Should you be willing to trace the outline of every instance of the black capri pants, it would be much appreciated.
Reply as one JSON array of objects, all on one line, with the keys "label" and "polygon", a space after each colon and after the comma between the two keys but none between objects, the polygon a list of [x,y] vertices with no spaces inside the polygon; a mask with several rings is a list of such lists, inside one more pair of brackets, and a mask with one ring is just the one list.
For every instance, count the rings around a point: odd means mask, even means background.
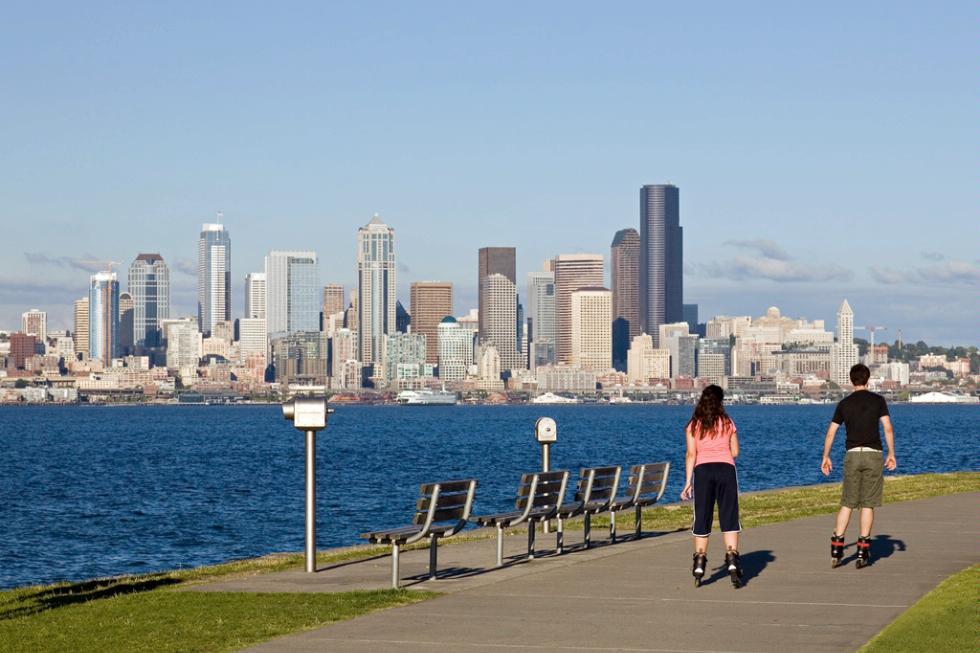
[{"label": "black capri pants", "polygon": [[692,484],[693,488],[694,520],[691,534],[700,537],[707,537],[711,534],[715,503],[718,505],[719,521],[722,532],[740,532],[737,473],[734,464],[714,462],[700,464],[694,468]]}]

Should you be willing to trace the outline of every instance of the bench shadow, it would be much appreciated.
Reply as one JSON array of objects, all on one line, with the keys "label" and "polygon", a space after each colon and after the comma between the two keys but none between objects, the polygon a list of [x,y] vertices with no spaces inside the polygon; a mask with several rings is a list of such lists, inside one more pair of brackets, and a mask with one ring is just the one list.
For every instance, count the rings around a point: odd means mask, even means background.
[{"label": "bench shadow", "polygon": [[325,572],[353,565],[374,561],[385,558],[390,557],[390,553],[380,553],[371,557],[354,559],[346,561],[337,562],[321,566],[318,565],[316,569],[316,573]]},{"label": "bench shadow", "polygon": [[[743,586],[747,585],[756,577],[771,563],[775,561],[775,557],[771,550],[758,550],[742,554],[740,558],[743,570],[743,575],[741,580]],[[729,576],[727,568],[724,564],[724,558],[722,558],[722,564],[714,571],[712,575],[704,580],[702,584],[708,584],[722,580],[728,580]]]},{"label": "bench shadow", "polygon": [[[907,547],[903,540],[894,538],[888,534],[880,534],[872,537],[870,552],[870,561],[868,566],[874,565],[877,560],[887,558],[891,556],[896,552],[901,552],[906,551]],[[848,556],[842,559],[841,566],[853,562],[857,560],[857,552],[856,543],[852,543],[845,546],[845,550],[853,548],[853,552]]]}]

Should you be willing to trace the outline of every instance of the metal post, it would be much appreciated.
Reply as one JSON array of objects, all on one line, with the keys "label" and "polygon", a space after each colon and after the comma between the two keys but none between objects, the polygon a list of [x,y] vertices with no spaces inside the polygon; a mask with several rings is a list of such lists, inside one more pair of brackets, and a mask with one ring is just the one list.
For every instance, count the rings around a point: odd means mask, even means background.
[{"label": "metal post", "polygon": [[503,529],[502,525],[498,524],[497,527],[497,566],[499,567],[503,565]]},{"label": "metal post", "polygon": [[392,550],[392,586],[395,590],[399,588],[399,562],[400,544],[394,543]]},{"label": "metal post", "polygon": [[306,430],[306,493],[305,516],[305,569],[308,574],[316,571],[316,439],[316,432],[312,430]]},{"label": "metal post", "polygon": [[636,531],[636,539],[642,539],[642,515],[641,506],[637,504],[636,511],[635,519],[636,525],[635,527]]},{"label": "metal post", "polygon": [[609,524],[610,541],[615,544],[617,535],[616,530],[616,511],[610,511],[610,526]]},{"label": "metal post", "polygon": [[591,518],[591,513],[586,512],[584,516],[584,546],[587,550],[590,546],[590,540]]},{"label": "metal post", "polygon": [[528,560],[534,560],[535,538],[536,529],[534,520],[529,520],[528,525]]},{"label": "metal post", "polygon": [[[542,472],[550,472],[550,443],[542,443]],[[543,520],[543,532],[547,534],[551,532],[550,525],[550,520]]]},{"label": "metal post", "polygon": [[564,553],[563,546],[563,519],[559,516],[557,520],[557,526],[556,545],[557,553],[560,554]]},{"label": "metal post", "polygon": [[430,580],[436,580],[437,558],[437,537],[434,535],[430,535],[429,567],[429,576]]}]

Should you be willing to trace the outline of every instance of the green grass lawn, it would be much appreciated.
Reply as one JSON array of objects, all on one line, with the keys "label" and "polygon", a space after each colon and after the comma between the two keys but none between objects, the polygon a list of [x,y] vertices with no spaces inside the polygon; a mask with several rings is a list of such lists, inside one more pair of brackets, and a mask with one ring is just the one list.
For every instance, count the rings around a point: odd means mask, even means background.
[{"label": "green grass lawn", "polygon": [[980,628],[978,624],[978,600],[980,596],[980,565],[976,565],[950,577],[921,599],[862,648],[859,653],[942,652],[946,653],[965,652],[974,653],[980,649]]},{"label": "green grass lawn", "polygon": [[[332,594],[259,594],[173,591],[196,584],[303,567],[301,554],[280,554],[204,567],[153,574],[0,591],[0,651],[98,651],[230,651],[280,635],[313,628],[376,610],[428,599],[433,593],[394,590]],[[835,512],[839,504],[839,483],[746,495],[741,498],[742,525],[748,527]],[[885,501],[892,502],[977,490],[979,473],[951,473],[886,478]],[[644,531],[671,531],[690,528],[692,515],[690,505],[653,507],[644,511]],[[390,551],[388,547],[364,546],[319,553],[319,565],[367,558]],[[444,545],[492,536],[493,528],[448,539]],[[618,518],[621,533],[631,531],[633,511]],[[608,524],[608,518],[601,516],[592,522],[597,529]],[[581,528],[581,520],[568,524],[569,529]],[[899,650],[887,647],[871,650]],[[976,600],[976,575],[973,596]]]},{"label": "green grass lawn", "polygon": [[281,635],[314,628],[376,610],[425,600],[434,594],[401,590],[368,591],[333,594],[180,592],[168,589],[178,583],[164,575],[139,579],[111,580],[49,588],[35,588],[4,593],[0,599],[0,650],[7,652],[47,652],[104,653],[108,651],[147,652],[210,652],[231,651]]}]

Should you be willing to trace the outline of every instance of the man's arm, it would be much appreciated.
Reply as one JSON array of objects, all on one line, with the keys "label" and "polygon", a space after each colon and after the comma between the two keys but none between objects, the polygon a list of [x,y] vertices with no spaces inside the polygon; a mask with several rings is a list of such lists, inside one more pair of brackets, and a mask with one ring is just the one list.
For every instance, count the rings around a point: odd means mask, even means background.
[{"label": "man's arm", "polygon": [[894,449],[894,439],[893,428],[889,416],[885,415],[880,418],[888,451],[885,463],[886,468],[890,471],[896,469],[897,465]]},{"label": "man's arm", "polygon": [[826,433],[821,468],[822,471],[825,476],[829,476],[829,474],[832,469],[832,464],[830,458],[830,453],[835,435],[839,427],[838,423],[832,421],[829,426]]}]

